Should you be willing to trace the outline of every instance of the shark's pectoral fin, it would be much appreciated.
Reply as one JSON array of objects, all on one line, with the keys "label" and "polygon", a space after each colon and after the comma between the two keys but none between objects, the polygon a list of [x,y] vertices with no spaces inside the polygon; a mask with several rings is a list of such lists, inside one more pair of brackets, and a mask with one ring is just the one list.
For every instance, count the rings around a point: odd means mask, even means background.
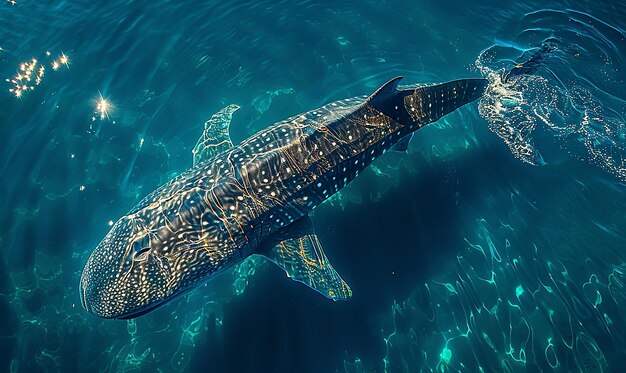
[{"label": "shark's pectoral fin", "polygon": [[204,130],[192,151],[193,157],[193,166],[229,149],[233,144],[230,138],[229,129],[233,113],[241,107],[235,104],[231,104],[223,108],[213,115],[210,119],[205,122]]},{"label": "shark's pectoral fin", "polygon": [[410,140],[413,138],[414,133],[410,133],[410,134],[403,137],[391,148],[392,151],[401,152],[407,152]]},{"label": "shark's pectoral fin", "polygon": [[266,257],[285,271],[288,277],[304,284],[333,300],[344,300],[351,297],[352,292],[346,283],[332,266],[325,254],[316,234],[312,230],[308,216],[301,221],[294,223],[298,229],[288,230],[293,233],[300,231],[302,234],[302,226],[308,226],[310,231],[292,238],[286,238],[270,249],[262,253]]},{"label": "shark's pectoral fin", "polygon": [[332,266],[325,255],[318,239],[316,235],[306,235],[299,238],[285,240],[277,245],[267,253],[267,258],[280,267],[286,272],[287,276],[294,280],[302,283],[317,291],[330,299],[337,300],[342,300],[350,298],[352,293],[349,287]]}]

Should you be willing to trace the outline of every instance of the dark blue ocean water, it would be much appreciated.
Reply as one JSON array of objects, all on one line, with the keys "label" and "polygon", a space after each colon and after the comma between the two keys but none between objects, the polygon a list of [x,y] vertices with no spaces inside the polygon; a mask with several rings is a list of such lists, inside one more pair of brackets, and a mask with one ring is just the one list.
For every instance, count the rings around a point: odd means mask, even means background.
[{"label": "dark blue ocean water", "polygon": [[[626,361],[626,119],[626,7],[620,2],[577,1],[543,2],[450,1],[238,2],[192,1],[19,1],[0,3],[0,176],[0,371],[26,372],[119,371],[345,372],[482,371],[621,371]],[[257,258],[151,313],[132,321],[102,320],[82,310],[78,292],[79,275],[88,256],[114,222],[150,191],[191,166],[191,151],[208,116],[229,103],[242,105],[231,126],[235,143],[274,122],[338,99],[369,93],[395,75],[404,75],[406,83],[437,82],[484,75],[493,81],[484,98],[417,132],[408,154],[386,154],[344,190],[316,210],[313,219],[327,254],[354,292],[352,301],[335,303],[286,278],[281,270]],[[502,84],[499,71],[525,59],[544,47],[540,68],[514,86]],[[111,104],[106,113],[97,107],[101,97]]]}]

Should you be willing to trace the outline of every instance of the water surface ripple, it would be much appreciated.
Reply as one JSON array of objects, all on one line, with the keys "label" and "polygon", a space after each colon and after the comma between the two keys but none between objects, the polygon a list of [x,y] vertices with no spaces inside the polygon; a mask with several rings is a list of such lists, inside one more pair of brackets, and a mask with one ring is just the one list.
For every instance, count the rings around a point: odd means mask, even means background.
[{"label": "water surface ripple", "polygon": [[[4,180],[0,192],[0,370],[18,372],[61,371],[199,371],[276,372],[553,371],[619,371],[626,358],[626,301],[624,151],[626,8],[618,2],[600,1],[517,2],[351,1],[328,3],[309,1],[37,1],[0,2],[0,170]],[[369,93],[393,76],[404,75],[406,84],[437,82],[483,74],[492,80],[489,93],[479,104],[472,104],[419,131],[406,154],[387,154],[344,190],[316,210],[313,220],[327,254],[355,293],[351,302],[328,302],[256,257],[199,289],[143,317],[130,321],[100,320],[81,310],[77,281],[86,258],[114,222],[150,191],[191,166],[191,151],[207,117],[231,102],[242,106],[232,122],[235,143],[274,122],[337,99]],[[513,84],[502,84],[501,71],[525,60],[547,45],[538,70]],[[12,79],[27,86],[18,99]],[[102,97],[111,105],[105,114],[97,107]]]}]

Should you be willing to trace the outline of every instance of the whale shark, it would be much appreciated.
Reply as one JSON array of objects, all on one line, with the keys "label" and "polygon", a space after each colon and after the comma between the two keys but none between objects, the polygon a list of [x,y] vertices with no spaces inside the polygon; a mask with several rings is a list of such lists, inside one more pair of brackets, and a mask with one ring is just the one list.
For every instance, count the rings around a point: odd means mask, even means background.
[{"label": "whale shark", "polygon": [[416,86],[399,86],[402,77],[395,77],[370,95],[340,100],[276,123],[235,145],[229,135],[230,123],[239,105],[230,105],[220,110],[205,123],[204,130],[193,150],[193,166],[152,192],[115,223],[87,260],[80,279],[79,289],[82,306],[89,312],[104,318],[128,319],[138,317],[199,286],[252,255],[260,255],[282,268],[288,277],[305,285],[332,300],[347,300],[353,292],[329,261],[317,236],[309,212],[348,184],[375,160],[388,151],[405,151],[414,132],[480,97],[486,89],[488,80],[479,78],[456,80],[440,84]]}]

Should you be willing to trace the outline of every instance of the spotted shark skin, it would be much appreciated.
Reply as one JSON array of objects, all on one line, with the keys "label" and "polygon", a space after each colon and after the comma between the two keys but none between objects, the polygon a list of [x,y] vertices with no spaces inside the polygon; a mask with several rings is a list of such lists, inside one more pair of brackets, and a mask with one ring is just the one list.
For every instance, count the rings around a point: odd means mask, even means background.
[{"label": "spotted shark skin", "polygon": [[274,124],[235,146],[227,135],[228,122],[239,106],[225,107],[207,122],[203,135],[194,149],[194,166],[151,193],[126,215],[119,219],[87,260],[80,282],[80,296],[85,309],[103,318],[131,318],[139,316],[198,286],[253,254],[262,255],[282,268],[290,278],[303,283],[333,300],[348,299],[352,291],[331,265],[320,244],[308,215],[313,209],[357,177],[369,164],[388,150],[404,150],[413,132],[481,96],[487,84],[485,79],[466,79],[436,85],[398,90],[399,77],[388,82],[372,95],[340,100]]}]

